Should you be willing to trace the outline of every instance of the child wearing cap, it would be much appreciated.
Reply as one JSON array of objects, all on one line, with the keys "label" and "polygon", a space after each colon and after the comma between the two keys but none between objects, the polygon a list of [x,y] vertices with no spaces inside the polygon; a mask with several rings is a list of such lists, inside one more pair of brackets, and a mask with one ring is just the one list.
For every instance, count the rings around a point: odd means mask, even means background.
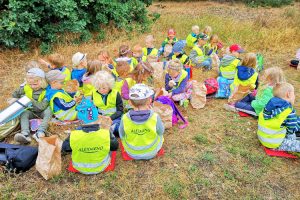
[{"label": "child wearing cap", "polygon": [[148,35],[147,37],[146,35],[145,43],[146,47],[142,48],[143,54],[142,61],[146,62],[147,61],[147,57],[149,56],[158,57],[158,49],[155,48],[154,44],[155,40],[153,35]]},{"label": "child wearing cap", "polygon": [[164,126],[161,119],[158,114],[154,112],[150,109],[150,105],[152,101],[152,97],[154,93],[149,87],[143,84],[136,84],[130,89],[129,98],[129,104],[134,108],[124,115],[123,116],[120,125],[119,130],[121,141],[127,154],[134,159],[139,160],[148,160],[154,158],[162,147],[164,140],[163,136],[164,130]]},{"label": "child wearing cap", "polygon": [[168,31],[168,35],[166,39],[162,42],[161,48],[159,50],[159,55],[160,55],[164,52],[165,48],[166,45],[169,44],[173,46],[177,41],[178,43],[178,39],[176,37],[176,33],[174,29],[169,29]]},{"label": "child wearing cap", "polygon": [[240,66],[240,58],[239,60],[240,53],[243,53],[244,51],[241,47],[241,46],[237,44],[234,44],[229,47],[230,54],[224,55],[220,63],[219,72],[220,72],[220,76],[229,80],[233,80],[236,73],[236,69],[239,64]]},{"label": "child wearing cap", "polygon": [[132,58],[132,52],[128,45],[121,45],[119,48],[119,57],[115,59],[116,63],[121,62],[123,61],[128,63],[130,66],[130,70],[131,72],[134,68],[134,65],[133,61],[134,62]]},{"label": "child wearing cap", "polygon": [[46,74],[46,78],[49,84],[49,87],[47,87],[46,96],[48,100],[50,103],[50,107],[52,112],[57,119],[62,121],[67,120],[76,120],[77,118],[76,104],[80,102],[81,101],[81,97],[74,96],[74,98],[73,98],[66,92],[63,89],[65,77],[66,75],[61,72],[62,71],[56,70],[51,70]]},{"label": "child wearing cap", "polygon": [[184,49],[185,45],[183,41],[179,41],[175,43],[173,47],[173,51],[174,55],[172,56],[172,60],[176,59],[176,58],[180,60],[180,62],[184,65],[188,63],[189,61],[189,57],[185,54]]},{"label": "child wearing cap", "polygon": [[194,46],[189,56],[193,66],[197,67],[198,68],[203,67],[208,70],[210,70],[212,66],[212,62],[211,58],[207,56],[207,52],[205,51],[204,46],[207,42],[208,38],[208,36],[203,34],[199,34],[197,40],[197,44],[195,45]]},{"label": "child wearing cap", "polygon": [[111,132],[116,136],[118,136],[118,128],[120,123],[121,117],[123,114],[123,102],[121,96],[118,91],[114,90],[113,88],[115,83],[115,79],[114,78],[111,74],[106,71],[98,71],[94,76],[92,80],[92,83],[95,88],[95,89],[92,94],[92,99],[94,103],[94,104],[98,109],[99,114],[107,117],[107,119],[112,121],[112,125],[110,129]]},{"label": "child wearing cap", "polygon": [[72,58],[73,68],[71,74],[71,78],[72,80],[76,79],[78,82],[80,87],[82,87],[83,84],[82,79],[83,75],[86,73],[87,69],[86,70],[87,64],[87,60],[86,55],[88,54],[84,54],[80,52],[78,52],[74,54]]},{"label": "child wearing cap", "polygon": [[296,115],[296,111],[293,107],[295,99],[294,87],[290,83],[283,82],[275,85],[273,89],[274,97],[269,100],[264,109],[259,115],[257,136],[262,145],[268,148],[292,152],[300,152],[300,141],[296,137],[296,133],[299,133],[300,129],[300,118]]},{"label": "child wearing cap", "polygon": [[49,102],[45,96],[46,92],[45,88],[47,87],[47,83],[45,79],[45,75],[44,71],[39,68],[32,68],[28,70],[26,76],[26,80],[25,84],[22,84],[20,88],[15,91],[12,95],[15,101],[25,95],[31,99],[32,104],[31,108],[27,109],[22,113],[20,117],[21,127],[21,133],[17,133],[14,137],[15,141],[22,144],[26,144],[31,142],[30,133],[29,120],[36,118],[41,118],[42,122],[37,131],[33,137],[37,140],[41,137],[45,137],[45,133],[48,127],[48,123],[52,117],[52,113],[49,106]]},{"label": "child wearing cap", "polygon": [[188,105],[191,94],[191,85],[188,81],[188,74],[183,68],[183,66],[179,59],[174,59],[169,62],[168,67],[168,72],[165,76],[165,89],[168,93],[167,97],[168,96],[170,97],[175,101],[179,101],[180,105],[185,107],[189,106]]},{"label": "child wearing cap", "polygon": [[195,25],[193,26],[192,27],[192,32],[188,35],[186,39],[187,47],[192,48],[193,48],[197,41],[197,38],[200,32],[200,30],[199,26]]},{"label": "child wearing cap", "polygon": [[47,57],[47,61],[46,61],[42,59],[39,60],[40,63],[48,67],[49,69],[54,70],[58,70],[62,72],[62,73],[66,75],[65,81],[67,81],[71,80],[71,73],[70,71],[65,65],[64,57],[61,54],[55,53],[53,54],[52,54]]}]

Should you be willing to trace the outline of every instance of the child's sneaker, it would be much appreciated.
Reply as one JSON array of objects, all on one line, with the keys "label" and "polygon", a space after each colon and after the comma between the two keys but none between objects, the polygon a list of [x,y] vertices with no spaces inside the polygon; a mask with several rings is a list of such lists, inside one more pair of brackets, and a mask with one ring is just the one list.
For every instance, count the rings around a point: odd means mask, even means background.
[{"label": "child's sneaker", "polygon": [[40,138],[45,137],[45,133],[41,131],[39,131],[37,132],[33,135],[33,137],[37,142],[39,142]]},{"label": "child's sneaker", "polygon": [[15,141],[21,144],[27,144],[31,142],[31,139],[29,135],[21,133],[17,133],[16,135],[15,133],[14,139]]},{"label": "child's sneaker", "polygon": [[224,104],[223,107],[224,109],[230,111],[237,112],[237,111],[234,105],[230,104]]}]

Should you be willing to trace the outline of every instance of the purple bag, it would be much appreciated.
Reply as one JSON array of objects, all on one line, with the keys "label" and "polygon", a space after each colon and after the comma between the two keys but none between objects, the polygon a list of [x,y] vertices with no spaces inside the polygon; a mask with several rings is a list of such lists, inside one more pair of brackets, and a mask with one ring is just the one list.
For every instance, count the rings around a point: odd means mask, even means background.
[{"label": "purple bag", "polygon": [[179,128],[183,129],[184,128],[188,125],[188,121],[184,118],[178,109],[173,101],[173,100],[166,96],[160,96],[155,100],[163,104],[166,104],[172,107],[173,111],[172,120],[172,125],[173,125],[177,124],[180,119],[184,122],[184,125],[181,125]]}]

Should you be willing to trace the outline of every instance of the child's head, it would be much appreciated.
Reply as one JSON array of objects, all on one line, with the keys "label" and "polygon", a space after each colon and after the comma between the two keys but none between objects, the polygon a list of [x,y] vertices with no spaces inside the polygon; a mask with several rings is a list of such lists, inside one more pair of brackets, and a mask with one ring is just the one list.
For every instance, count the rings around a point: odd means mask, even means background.
[{"label": "child's head", "polygon": [[219,39],[218,35],[214,34],[210,37],[209,42],[211,43],[209,44],[216,45],[219,43]]},{"label": "child's head", "polygon": [[119,57],[131,57],[132,55],[132,53],[128,45],[121,45],[119,48]]},{"label": "child's head", "polygon": [[149,106],[152,100],[151,96],[152,97],[154,93],[147,85],[143,84],[136,84],[130,89],[129,96],[129,102],[133,107],[133,108],[137,110],[141,107]]},{"label": "child's head", "polygon": [[128,75],[130,71],[130,64],[129,66],[128,62],[124,61],[121,61],[117,63],[116,70],[120,78],[126,78]]},{"label": "child's head", "polygon": [[209,39],[207,35],[205,34],[199,34],[197,37],[197,41],[199,46],[202,46],[206,44],[208,39]]},{"label": "child's head", "polygon": [[98,54],[98,59],[101,63],[108,64],[112,64],[112,62],[113,62],[111,57],[108,51],[100,51]]},{"label": "child's head", "polygon": [[183,53],[184,52],[184,48],[185,46],[184,42],[180,41],[179,41],[175,43],[173,47],[173,51],[176,56]]},{"label": "child's head", "polygon": [[113,76],[109,73],[106,71],[98,71],[94,76],[92,79],[92,84],[100,94],[107,94],[111,91],[114,86],[115,80]]},{"label": "child's head", "polygon": [[170,39],[174,39],[176,35],[176,33],[174,29],[169,29],[168,32],[168,38]]},{"label": "child's head", "polygon": [[134,46],[132,51],[133,55],[133,57],[138,58],[142,57],[143,55],[142,46],[138,44]]},{"label": "child's head", "polygon": [[[173,51],[173,46],[170,44],[166,44],[164,48],[163,56],[166,57],[170,56],[170,55]],[[150,60],[149,62],[151,62]]]},{"label": "child's head", "polygon": [[137,83],[141,83],[145,81],[153,74],[154,70],[150,63],[148,62],[141,62],[135,67],[136,68],[132,71],[131,76]]},{"label": "child's head", "polygon": [[194,25],[193,27],[192,25],[192,32],[197,35],[200,33],[200,29],[198,25]]},{"label": "child's head", "polygon": [[94,74],[102,69],[102,63],[98,60],[92,60],[94,61],[89,61],[87,65],[87,70],[86,75],[89,76],[94,75]]},{"label": "child's head", "polygon": [[229,49],[230,53],[234,56],[238,58],[240,55],[240,53],[244,53],[245,52],[244,49],[243,50],[241,46],[237,44],[234,44],[230,46]]},{"label": "child's head", "polygon": [[43,70],[39,68],[32,68],[28,70],[26,74],[26,83],[35,91],[41,89],[45,89],[47,86],[48,85],[45,79],[45,74]]},{"label": "child's head", "polygon": [[252,68],[256,68],[257,61],[256,58],[256,54],[254,53],[247,53],[244,58],[243,57],[242,64],[240,65]]},{"label": "child's head", "polygon": [[212,28],[209,26],[205,26],[203,32],[204,34],[209,35],[212,33]]},{"label": "child's head", "polygon": [[168,65],[168,73],[171,77],[172,78],[174,79],[175,78],[180,74],[183,68],[182,64],[179,59],[173,59],[175,60],[171,60]]},{"label": "child's head", "polygon": [[84,54],[80,52],[78,52],[74,54],[72,58],[73,67],[75,67],[79,69],[82,69],[86,67],[87,65],[87,57],[86,59],[87,54]]},{"label": "child's head", "polygon": [[292,104],[293,106],[295,99],[294,87],[289,83],[285,82],[280,82],[282,83],[278,83],[274,86],[273,91],[274,96],[285,100]]},{"label": "child's head", "polygon": [[155,40],[153,35],[147,35],[145,39],[145,44],[147,48],[154,48],[154,44]]},{"label": "child's head", "polygon": [[263,84],[267,84],[271,86],[275,86],[276,84],[281,82],[285,82],[285,79],[284,74],[281,68],[277,67],[272,67],[265,70],[263,75],[262,78],[262,82]]},{"label": "child's head", "polygon": [[50,63],[50,68],[52,69],[56,69],[61,67],[64,66],[64,58],[61,54],[55,53],[50,55],[47,58],[47,59]]},{"label": "child's head", "polygon": [[64,85],[64,82],[66,75],[61,72],[60,70],[53,70],[49,71],[46,75],[46,79],[50,85],[52,89],[62,89]]}]

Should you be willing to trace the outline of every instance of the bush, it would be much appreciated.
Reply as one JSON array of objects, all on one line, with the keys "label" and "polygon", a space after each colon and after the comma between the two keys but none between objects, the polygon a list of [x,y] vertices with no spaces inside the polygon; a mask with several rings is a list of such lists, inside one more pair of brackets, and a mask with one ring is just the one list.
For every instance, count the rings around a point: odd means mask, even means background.
[{"label": "bush", "polygon": [[[11,0],[0,0],[0,46],[4,46],[10,48],[19,48],[23,50],[28,49],[30,43],[35,42],[39,43],[42,50],[50,51],[52,43],[57,42],[57,36],[68,32],[73,33],[79,33],[75,42],[86,42],[93,38],[92,32],[101,30],[100,25],[105,25],[112,24],[118,28],[129,30],[136,29],[142,31],[146,29],[150,22],[147,16],[146,6],[150,5],[152,0],[96,0],[92,1],[88,0]],[[100,33],[100,40],[106,34]]]}]

